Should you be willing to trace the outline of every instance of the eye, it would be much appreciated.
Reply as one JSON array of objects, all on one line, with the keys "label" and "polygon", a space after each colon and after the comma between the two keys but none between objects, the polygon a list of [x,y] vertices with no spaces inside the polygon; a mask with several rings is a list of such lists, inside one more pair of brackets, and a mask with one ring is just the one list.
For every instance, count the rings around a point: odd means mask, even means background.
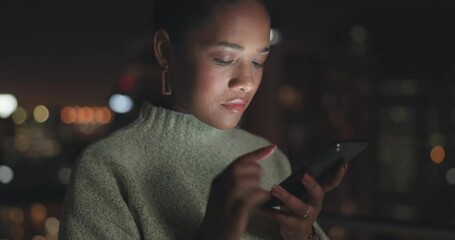
[{"label": "eye", "polygon": [[252,62],[255,67],[260,68],[264,68],[264,62],[256,61],[254,61]]},{"label": "eye", "polygon": [[214,61],[215,64],[221,66],[226,66],[230,65],[233,61],[234,60],[224,60],[215,58]]}]

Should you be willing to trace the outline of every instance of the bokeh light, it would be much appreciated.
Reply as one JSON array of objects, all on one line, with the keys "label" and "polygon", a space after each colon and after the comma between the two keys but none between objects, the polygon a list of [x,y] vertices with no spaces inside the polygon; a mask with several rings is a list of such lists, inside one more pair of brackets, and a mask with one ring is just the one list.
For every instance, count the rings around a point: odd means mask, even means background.
[{"label": "bokeh light", "polygon": [[15,96],[11,94],[0,94],[0,118],[7,118],[16,110],[18,102]]},{"label": "bokeh light", "polygon": [[409,108],[401,106],[395,106],[391,108],[389,114],[391,120],[398,123],[401,123],[410,121],[412,117],[412,112]]},{"label": "bokeh light", "polygon": [[333,226],[329,229],[328,234],[330,237],[330,239],[337,240],[346,239],[347,233],[346,229],[341,226],[336,225],[334,226]]},{"label": "bokeh light", "polygon": [[73,107],[67,106],[62,109],[60,113],[60,117],[62,122],[66,124],[102,124],[102,125],[110,123],[113,119],[113,115],[109,108],[105,107],[90,107],[86,106],[82,107]]},{"label": "bokeh light", "polygon": [[24,222],[24,213],[22,209],[17,207],[13,207],[15,208],[11,208],[9,212],[9,216],[10,220],[14,223],[21,224]]},{"label": "bokeh light", "polygon": [[71,169],[69,168],[63,167],[65,168],[61,168],[58,173],[58,178],[61,183],[66,185],[67,184],[68,184],[71,173]]},{"label": "bokeh light", "polygon": [[43,105],[39,105],[35,107],[33,112],[33,116],[36,122],[41,123],[43,123],[48,120],[49,116],[49,110]]},{"label": "bokeh light", "polygon": [[21,107],[18,107],[14,113],[12,115],[13,122],[17,125],[23,124],[27,119],[27,113],[25,109]]},{"label": "bokeh light", "polygon": [[13,180],[14,174],[13,170],[9,167],[4,165],[0,165],[0,183],[4,184],[8,184],[9,183]]},{"label": "bokeh light", "polygon": [[362,56],[366,55],[368,49],[365,43],[355,43],[351,45],[350,50],[353,55],[358,56]]},{"label": "bokeh light", "polygon": [[54,217],[50,217],[45,220],[45,225],[44,225],[47,232],[52,235],[56,235],[58,234],[59,226],[60,223],[58,219]]},{"label": "bokeh light", "polygon": [[132,98],[126,95],[119,94],[115,94],[110,98],[109,103],[109,105],[112,110],[117,113],[126,113],[132,110],[133,106],[133,102]]},{"label": "bokeh light", "polygon": [[446,139],[444,135],[445,134],[439,133],[434,133],[430,135],[429,138],[430,145],[435,146],[445,145],[446,143]]},{"label": "bokeh light", "polygon": [[30,219],[34,224],[39,225],[43,223],[47,216],[47,208],[43,205],[39,203],[38,203],[31,205],[30,214]]},{"label": "bokeh light", "polygon": [[21,132],[19,132],[18,134],[17,132],[15,139],[14,138],[15,149],[19,152],[26,152],[30,149],[31,145],[31,140],[29,134]]},{"label": "bokeh light", "polygon": [[445,159],[445,149],[441,146],[437,146],[433,147],[430,153],[431,160],[435,163],[437,164],[441,164]]},{"label": "bokeh light", "polygon": [[282,38],[281,32],[279,30],[272,28],[270,31],[270,44],[273,45],[279,44],[281,42]]},{"label": "bokeh light", "polygon": [[282,105],[286,107],[290,108],[299,109],[302,104],[302,100],[303,98],[301,92],[296,88],[290,85],[284,85],[279,89],[278,96],[279,100]]},{"label": "bokeh light", "polygon": [[99,110],[102,112],[102,116],[104,116],[100,119],[102,119],[100,123],[102,124],[106,124],[110,123],[113,119],[114,118],[113,114],[110,109],[107,108],[107,107],[103,107]]},{"label": "bokeh light", "polygon": [[341,211],[342,215],[349,216],[354,216],[358,211],[358,209],[356,203],[352,201],[347,200],[347,201],[342,202],[341,207]]},{"label": "bokeh light", "polygon": [[64,107],[61,111],[60,116],[63,123],[67,124],[71,124],[75,122],[77,118],[77,111],[72,107]]},{"label": "bokeh light", "polygon": [[365,41],[367,37],[367,30],[362,26],[359,25],[352,27],[350,32],[350,36],[353,42],[361,43]]},{"label": "bokeh light", "polygon": [[446,179],[449,184],[454,185],[455,185],[455,168],[452,168],[448,170],[446,174]]},{"label": "bokeh light", "polygon": [[126,92],[130,91],[134,88],[135,84],[135,80],[134,76],[133,76],[129,74],[125,74],[121,75],[118,81],[118,85],[120,90],[124,92]]}]

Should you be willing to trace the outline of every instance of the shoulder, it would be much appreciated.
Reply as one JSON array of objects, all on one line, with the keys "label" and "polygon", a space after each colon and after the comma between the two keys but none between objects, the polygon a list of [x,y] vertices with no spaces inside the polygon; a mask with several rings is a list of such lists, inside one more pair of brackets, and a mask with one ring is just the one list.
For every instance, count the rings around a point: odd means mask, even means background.
[{"label": "shoulder", "polygon": [[96,166],[106,165],[110,166],[119,164],[122,165],[127,165],[136,159],[138,154],[142,152],[140,149],[146,146],[151,138],[144,137],[147,131],[141,122],[136,121],[128,125],[115,131],[104,137],[92,143],[83,150],[76,163],[77,166],[81,165],[84,166],[88,164],[91,166],[98,165]]}]

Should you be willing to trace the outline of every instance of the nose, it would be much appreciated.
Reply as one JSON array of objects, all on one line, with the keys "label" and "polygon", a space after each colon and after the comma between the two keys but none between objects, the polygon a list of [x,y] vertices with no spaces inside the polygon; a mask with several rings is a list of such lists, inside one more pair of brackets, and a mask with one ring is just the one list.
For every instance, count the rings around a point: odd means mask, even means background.
[{"label": "nose", "polygon": [[239,66],[236,70],[236,71],[229,83],[229,87],[231,90],[238,91],[249,92],[253,90],[257,87],[257,82],[255,78],[255,74],[252,69],[251,69],[247,66]]}]

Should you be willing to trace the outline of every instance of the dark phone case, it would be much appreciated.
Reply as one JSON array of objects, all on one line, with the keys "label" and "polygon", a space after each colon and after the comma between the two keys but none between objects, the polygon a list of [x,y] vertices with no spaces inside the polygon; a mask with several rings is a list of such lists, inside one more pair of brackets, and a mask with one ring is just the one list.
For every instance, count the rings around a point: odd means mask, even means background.
[{"label": "dark phone case", "polygon": [[[304,173],[308,173],[312,176],[319,182],[332,174],[344,163],[349,161],[357,155],[367,147],[367,143],[363,142],[339,142],[331,145],[328,150],[317,155],[307,164],[299,168],[295,171],[287,178],[280,183],[281,186],[294,195],[302,199],[307,200],[307,191],[301,183],[300,180]],[[260,207],[262,208],[269,208],[284,205],[281,201],[275,197],[273,197]]]}]

